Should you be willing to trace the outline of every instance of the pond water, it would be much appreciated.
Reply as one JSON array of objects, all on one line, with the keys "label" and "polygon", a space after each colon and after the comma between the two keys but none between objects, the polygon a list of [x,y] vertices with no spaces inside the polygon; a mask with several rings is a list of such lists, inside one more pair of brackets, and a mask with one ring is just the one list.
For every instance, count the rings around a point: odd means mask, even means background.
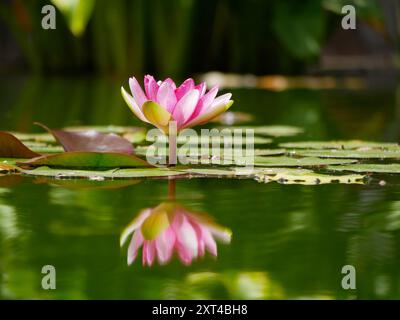
[{"label": "pond water", "polygon": [[[335,184],[310,186],[261,183],[251,180],[207,178],[180,179],[176,180],[176,201],[189,212],[201,212],[232,231],[231,243],[217,242],[217,258],[206,252],[205,257],[185,266],[175,256],[167,265],[142,266],[140,257],[128,267],[127,260],[127,245],[120,247],[120,234],[144,208],[154,208],[168,199],[168,180],[146,179],[114,184],[109,188],[79,188],[78,184],[57,185],[57,181],[16,176],[0,176],[0,298],[55,299],[105,299],[237,298],[288,299],[307,298],[326,299],[371,298],[400,298],[400,179],[393,175],[375,176],[367,185],[351,185]],[[233,93],[235,104],[231,111],[241,111],[254,115],[251,123],[296,125],[305,129],[304,135],[283,141],[303,140],[358,139],[397,142],[400,135],[400,106],[394,89],[360,90],[314,90],[298,89],[279,92],[251,89],[234,89]],[[139,125],[121,99],[119,91],[120,81],[81,79],[16,79],[0,80],[1,130],[40,132],[31,124],[37,120],[51,127],[78,125]],[[43,265],[53,265],[56,269],[56,290],[44,290],[41,285]],[[349,264],[356,268],[356,290],[344,290],[341,285],[343,266]],[[378,185],[381,178],[387,182],[385,186]]]}]

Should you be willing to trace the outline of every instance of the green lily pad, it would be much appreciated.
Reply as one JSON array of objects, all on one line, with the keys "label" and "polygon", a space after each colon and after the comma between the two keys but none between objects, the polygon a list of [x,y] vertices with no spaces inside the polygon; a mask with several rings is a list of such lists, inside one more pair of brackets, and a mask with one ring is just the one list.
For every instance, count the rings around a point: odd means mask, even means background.
[{"label": "green lily pad", "polygon": [[[234,141],[233,137],[226,138],[219,136],[211,137],[213,136],[204,136],[198,135],[197,145],[209,143],[207,144],[211,145],[214,143],[224,145],[224,139],[226,139],[228,143],[235,145],[245,145],[246,141],[245,136],[239,141]],[[254,144],[268,144],[272,143],[273,139],[258,136],[254,136]],[[177,144],[185,144],[192,141],[193,138],[182,135],[177,137]],[[157,142],[168,144],[168,136],[157,136]],[[146,139],[150,142],[154,142],[154,140]],[[192,143],[195,145],[197,143]]]},{"label": "green lily pad", "polygon": [[394,173],[399,174],[400,172],[400,164],[354,164],[354,165],[332,166],[328,166],[327,168],[328,170],[339,171],[348,171],[364,173]]},{"label": "green lily pad", "polygon": [[22,162],[18,163],[18,165],[27,166],[40,166],[63,167],[90,168],[113,168],[136,167],[149,167],[151,165],[136,156],[118,153],[85,152],[67,152],[63,153],[46,155]]},{"label": "green lily pad", "polygon": [[144,132],[147,130],[146,129],[142,127],[122,126],[118,126],[110,125],[108,126],[77,126],[65,127],[64,130],[71,131],[79,132],[84,131],[90,131],[92,130],[103,133],[113,133],[122,135],[128,133]]},{"label": "green lily pad", "polygon": [[348,164],[357,162],[356,160],[344,159],[325,159],[314,157],[309,157],[299,158],[283,156],[279,157],[262,157],[256,156],[258,157],[254,157],[254,166],[287,167],[303,167],[322,166],[331,165]]},{"label": "green lily pad", "polygon": [[197,176],[197,175],[205,177],[215,176],[226,177],[253,176],[255,171],[251,170],[247,170],[244,168],[235,168],[221,169],[209,168],[211,169],[205,168],[189,168],[187,169],[182,169],[182,171],[186,172],[192,175],[193,174]]},{"label": "green lily pad", "polygon": [[305,131],[301,128],[293,126],[279,125],[272,125],[268,126],[237,126],[225,127],[231,130],[236,129],[240,129],[244,130],[249,129],[254,130],[254,134],[257,135],[263,135],[275,137],[281,137],[294,136],[302,133]]},{"label": "green lily pad", "polygon": [[[168,155],[168,147],[162,148],[157,148],[153,146],[139,146],[135,148],[135,154],[145,156],[148,151],[151,151],[153,155],[164,156]],[[284,149],[254,149],[254,155],[259,156],[282,155],[287,151]],[[203,151],[201,148],[197,148],[197,150],[186,150],[185,154],[192,156],[212,156],[213,151],[211,147]],[[220,155],[223,155],[223,148]],[[245,150],[243,152],[245,155]],[[179,154],[179,148],[178,151]]]},{"label": "green lily pad", "polygon": [[46,166],[42,166],[31,170],[22,169],[21,171],[23,175],[36,176],[53,177],[59,179],[74,179],[78,178],[87,179],[95,181],[102,181],[105,179],[123,179],[138,178],[161,177],[165,177],[181,175],[185,175],[186,173],[182,171],[165,168],[132,168],[126,169],[96,170],[81,170],[65,169],[51,168]]},{"label": "green lily pad", "polygon": [[279,183],[286,184],[296,184],[309,185],[328,184],[332,183],[355,184],[363,184],[365,176],[352,174],[350,175],[334,175],[322,174],[300,170],[292,170],[290,171],[280,170],[275,172],[275,174],[267,173],[260,173],[256,175],[256,179],[261,182],[268,182],[275,181]]},{"label": "green lily pad", "polygon": [[313,141],[291,142],[278,144],[284,148],[307,149],[359,149],[365,150],[372,149],[398,149],[399,147],[398,143],[376,142],[356,140],[350,140],[346,141]]},{"label": "green lily pad", "polygon": [[18,167],[15,166],[15,165],[3,163],[0,163],[0,172],[1,174],[13,172],[18,171]]},{"label": "green lily pad", "polygon": [[333,158],[339,158],[362,159],[381,159],[394,158],[392,159],[400,158],[400,150],[377,150],[373,149],[365,150],[359,151],[361,150],[339,150],[333,149],[335,150],[299,150],[291,152],[291,153],[296,155],[310,157]]}]

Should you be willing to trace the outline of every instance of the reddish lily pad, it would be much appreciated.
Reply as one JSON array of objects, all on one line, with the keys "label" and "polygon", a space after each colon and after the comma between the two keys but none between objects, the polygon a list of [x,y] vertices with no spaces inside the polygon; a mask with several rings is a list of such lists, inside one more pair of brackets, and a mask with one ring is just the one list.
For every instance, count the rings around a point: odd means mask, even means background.
[{"label": "reddish lily pad", "polygon": [[142,167],[151,167],[151,165],[145,161],[135,156],[119,153],[88,152],[65,152],[65,153],[46,155],[18,163],[18,165],[35,167],[38,166],[62,167],[81,168],[119,168]]},{"label": "reddish lily pad", "polygon": [[77,131],[68,131],[57,129],[51,129],[40,123],[36,123],[53,135],[56,139],[63,147],[66,152],[76,151],[85,152],[109,152],[127,154],[133,154],[133,145],[127,140],[113,133],[102,133],[95,130]]},{"label": "reddish lily pad", "polygon": [[27,147],[17,138],[11,134],[6,132],[0,132],[0,157],[9,158],[33,158],[41,155],[31,150]]}]

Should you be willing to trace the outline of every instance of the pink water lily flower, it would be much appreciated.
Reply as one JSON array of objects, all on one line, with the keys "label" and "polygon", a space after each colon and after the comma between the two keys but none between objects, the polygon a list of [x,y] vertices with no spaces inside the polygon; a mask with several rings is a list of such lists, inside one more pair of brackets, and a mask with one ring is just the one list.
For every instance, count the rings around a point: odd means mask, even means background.
[{"label": "pink water lily flower", "polygon": [[144,92],[135,77],[129,78],[129,84],[132,95],[128,94],[122,86],[120,90],[125,101],[135,115],[142,121],[152,124],[164,132],[168,133],[168,123],[173,120],[177,122],[177,127],[178,131],[188,127],[206,123],[227,110],[234,103],[230,99],[232,95],[229,93],[217,97],[218,87],[214,87],[206,93],[206,83],[195,85],[194,80],[190,78],[184,81],[179,87],[169,78],[163,81],[156,81],[152,75],[146,75],[144,78],[144,86],[145,90]]},{"label": "pink water lily flower", "polygon": [[143,265],[152,265],[157,259],[160,264],[167,264],[175,252],[184,265],[189,265],[196,258],[204,256],[206,251],[210,252],[212,255],[217,256],[217,247],[215,238],[229,244],[231,237],[231,231],[215,223],[207,215],[190,212],[183,207],[174,202],[165,202],[154,208],[149,208],[142,210],[139,214],[126,229],[122,232],[120,241],[121,247],[132,233],[132,237],[128,249],[127,261],[130,266],[136,258],[140,247],[142,247],[142,261]]}]

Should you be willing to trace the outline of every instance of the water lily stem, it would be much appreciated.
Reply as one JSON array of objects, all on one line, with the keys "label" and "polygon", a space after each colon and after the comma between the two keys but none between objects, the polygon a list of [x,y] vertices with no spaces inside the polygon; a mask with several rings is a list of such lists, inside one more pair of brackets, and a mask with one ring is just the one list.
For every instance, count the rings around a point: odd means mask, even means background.
[{"label": "water lily stem", "polygon": [[169,162],[169,166],[173,166],[177,164],[177,129],[176,122],[174,121],[170,121],[169,124],[168,142],[169,144],[169,159],[168,157]]},{"label": "water lily stem", "polygon": [[175,193],[176,187],[176,180],[174,179],[172,179],[168,181],[168,196],[169,200],[173,201],[175,200],[175,196],[176,192]]}]

